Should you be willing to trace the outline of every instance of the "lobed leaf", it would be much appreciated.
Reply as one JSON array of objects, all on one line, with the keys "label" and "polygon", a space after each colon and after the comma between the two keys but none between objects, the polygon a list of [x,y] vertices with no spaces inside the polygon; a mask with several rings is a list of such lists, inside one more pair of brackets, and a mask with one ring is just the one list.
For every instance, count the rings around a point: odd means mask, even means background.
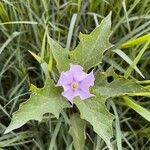
[{"label": "lobed leaf", "polygon": [[87,121],[93,126],[94,130],[106,143],[110,150],[114,149],[113,148],[112,144],[111,144],[110,140],[113,136],[112,124],[113,120],[113,115],[107,111],[105,104],[106,100],[106,99],[98,95],[96,95],[96,96],[83,101],[78,98],[74,100],[75,105],[76,105],[80,112],[81,118],[86,120]]},{"label": "lobed leaf", "polygon": [[[108,75],[106,71],[105,73],[98,72],[96,74],[95,88],[95,92],[105,97],[105,98],[116,97],[126,95],[134,96],[138,95],[141,96],[139,95],[143,93],[147,94],[150,93],[150,91],[146,88],[136,83],[135,80],[130,80],[126,79],[123,77],[119,76],[114,73],[113,72]],[[109,78],[110,76],[112,81],[110,81],[108,83]]]},{"label": "lobed leaf", "polygon": [[72,61],[75,65],[75,63],[79,64],[86,70],[88,70],[93,67],[102,62],[103,53],[107,50],[112,47],[108,40],[110,35],[111,23],[111,12],[107,17],[102,20],[101,24],[94,29],[89,35],[80,33],[79,38],[80,38],[80,42],[76,48],[70,53]]},{"label": "lobed leaf", "polygon": [[60,73],[61,72],[65,70],[69,69],[69,64],[71,63],[69,57],[69,51],[62,47],[48,35],[47,34],[48,40],[48,42],[50,46],[50,49],[54,58],[56,62],[56,66]]},{"label": "lobed leaf", "polygon": [[[96,79],[95,92],[100,95],[101,95],[106,98],[123,96],[124,102],[124,104],[131,108],[141,115],[143,117],[149,121],[150,121],[150,112],[141,106],[137,103],[131,98],[125,95],[134,96],[150,96],[150,91],[149,89],[142,86],[136,83],[135,80],[131,80],[126,79],[123,77],[119,76],[116,74],[110,69],[108,69],[105,73],[97,72],[96,75]],[[112,81],[110,81],[108,83],[109,78],[110,76]]]},{"label": "lobed leaf", "polygon": [[5,133],[7,133],[11,131],[20,127],[30,120],[36,120],[41,121],[45,113],[50,113],[54,114],[56,118],[58,118],[60,113],[64,108],[69,107],[69,103],[67,102],[65,98],[64,98],[59,94],[61,93],[59,89],[55,87],[55,86],[52,80],[48,79],[46,82],[45,86],[42,88],[38,88],[33,85],[31,85],[31,93],[32,91],[30,98],[25,102],[20,105],[19,110],[14,113],[10,124],[6,130]]}]

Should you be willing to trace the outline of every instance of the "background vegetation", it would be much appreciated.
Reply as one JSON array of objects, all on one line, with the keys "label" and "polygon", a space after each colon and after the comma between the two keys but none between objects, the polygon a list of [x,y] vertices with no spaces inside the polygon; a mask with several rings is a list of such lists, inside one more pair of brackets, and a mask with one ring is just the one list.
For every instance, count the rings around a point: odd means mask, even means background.
[{"label": "background vegetation", "polygon": [[[31,83],[41,87],[43,86],[44,75],[39,64],[28,51],[28,50],[41,55],[49,48],[44,40],[44,33],[47,26],[49,35],[64,47],[71,49],[75,47],[79,42],[78,38],[79,32],[86,33],[90,33],[111,10],[112,12],[112,31],[110,40],[117,48],[121,47],[122,43],[146,34],[150,32],[150,0],[64,0],[1,0],[0,3],[0,84],[0,149],[17,150],[39,150],[53,150],[73,150],[72,137],[68,133],[68,126],[64,119],[68,119],[64,112],[58,121],[50,114],[45,115],[42,122],[31,121],[23,127],[5,135],[3,133],[11,119],[11,114],[18,109],[19,104],[24,101],[30,96],[28,91]],[[115,103],[111,103],[116,120],[113,125],[114,129],[114,137],[112,140],[113,143],[118,145],[119,149],[144,150],[150,150],[150,123],[132,110],[119,103],[117,99],[116,99]],[[120,74],[132,75],[130,77],[135,78],[139,80],[146,80],[150,79],[150,65],[149,61],[150,57],[149,46],[142,57],[139,57],[138,63],[138,67],[146,79],[143,79],[138,73],[134,71],[132,73],[128,70],[129,64],[125,61],[127,56],[134,61],[137,55],[143,46],[140,42],[138,45],[127,48],[122,48],[119,56],[114,52],[107,52],[102,63],[98,68],[103,71],[111,65],[115,68],[116,72]],[[87,131],[86,150],[102,150],[107,149],[104,142],[92,131]],[[150,108],[150,102],[148,98],[137,98],[138,103],[149,110]],[[149,84],[150,82],[145,83]]]}]

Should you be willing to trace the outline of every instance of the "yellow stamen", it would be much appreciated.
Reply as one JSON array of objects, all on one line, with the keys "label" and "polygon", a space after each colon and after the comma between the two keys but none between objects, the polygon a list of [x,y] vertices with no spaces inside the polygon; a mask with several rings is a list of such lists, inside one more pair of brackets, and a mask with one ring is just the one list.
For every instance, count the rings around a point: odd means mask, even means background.
[{"label": "yellow stamen", "polygon": [[72,89],[74,90],[78,88],[78,83],[77,82],[73,82],[71,85]]}]

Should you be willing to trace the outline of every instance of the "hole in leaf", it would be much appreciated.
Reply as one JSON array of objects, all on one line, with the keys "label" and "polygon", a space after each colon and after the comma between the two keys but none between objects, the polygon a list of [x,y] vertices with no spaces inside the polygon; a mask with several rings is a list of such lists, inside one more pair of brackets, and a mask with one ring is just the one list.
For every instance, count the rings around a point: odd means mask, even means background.
[{"label": "hole in leaf", "polygon": [[110,83],[114,80],[114,77],[113,76],[109,76],[108,78],[107,76],[107,82]]}]

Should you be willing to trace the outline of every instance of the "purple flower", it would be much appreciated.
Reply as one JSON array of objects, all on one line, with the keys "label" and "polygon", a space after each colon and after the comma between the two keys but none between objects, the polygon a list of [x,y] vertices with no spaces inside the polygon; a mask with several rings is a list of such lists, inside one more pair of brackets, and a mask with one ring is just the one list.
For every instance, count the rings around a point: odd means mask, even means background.
[{"label": "purple flower", "polygon": [[62,95],[68,99],[72,104],[73,102],[73,98],[77,96],[81,96],[79,97],[83,100],[88,98],[94,95],[90,93],[89,88],[89,87],[94,85],[94,81],[95,79],[93,74],[93,70],[91,73],[88,74],[82,70],[84,69],[79,65],[70,65],[70,70],[65,72],[62,72],[58,81],[57,86],[63,86],[64,90],[62,93]]}]

